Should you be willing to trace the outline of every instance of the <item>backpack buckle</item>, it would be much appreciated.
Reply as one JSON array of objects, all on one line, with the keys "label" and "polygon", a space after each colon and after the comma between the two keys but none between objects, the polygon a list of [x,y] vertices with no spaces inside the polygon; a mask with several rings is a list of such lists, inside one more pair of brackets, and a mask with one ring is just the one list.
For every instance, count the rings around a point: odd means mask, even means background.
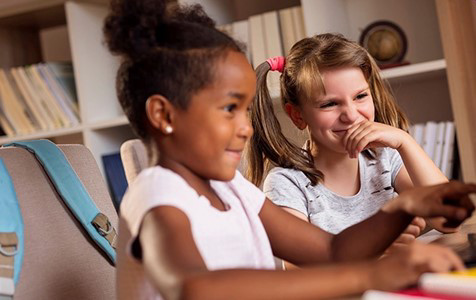
[{"label": "backpack buckle", "polygon": [[98,213],[95,218],[91,222],[100,235],[104,237],[115,250],[116,248],[116,239],[117,235],[115,229],[110,222],[107,216],[101,213]]}]

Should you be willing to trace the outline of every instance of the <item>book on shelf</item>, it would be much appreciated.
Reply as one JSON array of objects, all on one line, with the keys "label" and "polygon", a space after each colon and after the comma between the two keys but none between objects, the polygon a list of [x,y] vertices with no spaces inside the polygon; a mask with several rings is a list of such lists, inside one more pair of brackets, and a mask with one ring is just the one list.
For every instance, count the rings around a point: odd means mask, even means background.
[{"label": "book on shelf", "polygon": [[43,88],[47,94],[50,99],[58,104],[60,110],[64,115],[69,123],[69,126],[79,125],[79,120],[73,108],[71,103],[66,98],[65,93],[60,90],[53,77],[49,74],[49,70],[45,68],[41,65],[33,65],[30,67],[32,71],[37,77],[42,83]]},{"label": "book on shelf", "polygon": [[280,25],[283,48],[284,54],[287,55],[293,45],[297,42],[297,38],[295,32],[293,18],[292,8],[288,8],[279,10],[278,14],[279,14]]},{"label": "book on shelf", "polygon": [[15,131],[13,126],[11,122],[5,113],[5,111],[1,94],[0,92],[0,125],[2,129],[2,133],[1,135],[13,136],[15,135]]},{"label": "book on shelf", "polygon": [[444,143],[445,131],[445,126],[446,126],[445,122],[439,122],[437,126],[436,135],[436,142],[434,154],[434,160],[433,160],[436,166],[438,166],[441,170],[441,166],[443,147]]},{"label": "book on shelf", "polygon": [[16,68],[12,68],[9,72],[14,80],[17,87],[31,111],[35,116],[38,122],[40,130],[48,130],[53,128],[53,124],[49,122],[48,117],[41,104],[34,100],[32,96],[29,93],[23,81]]},{"label": "book on shelf", "polygon": [[251,63],[251,52],[249,46],[249,24],[248,20],[241,20],[243,21],[239,21],[232,23],[232,37],[236,40],[242,43],[246,46],[245,51],[246,56]]},{"label": "book on shelf", "polygon": [[296,6],[291,8],[292,14],[292,18],[294,26],[293,26],[295,34],[296,40],[297,41],[304,39],[307,36],[306,33],[302,8],[301,6]]},{"label": "book on shelf", "polygon": [[431,121],[424,124],[416,124],[412,126],[409,131],[412,136],[415,140],[423,149],[447,178],[452,179],[454,163],[455,145],[455,130],[454,123],[449,121],[443,122],[435,122]]},{"label": "book on shelf", "polygon": [[0,68],[0,93],[3,100],[3,106],[5,110],[5,114],[7,115],[12,123],[14,129],[16,134],[26,134],[31,133],[35,131],[34,125],[31,120],[25,108],[22,104],[16,97],[9,83],[4,70]]},{"label": "book on shelf", "polygon": [[437,128],[438,126],[436,122],[431,121],[426,123],[424,131],[423,140],[423,144],[422,146],[424,150],[431,159],[434,160],[434,156],[436,141],[436,134]]},{"label": "book on shelf", "polygon": [[48,91],[43,82],[41,78],[32,66],[28,66],[24,68],[26,74],[39,97],[43,99],[44,102],[47,103],[48,107],[51,111],[58,123],[60,128],[67,127],[71,125],[68,120],[66,116],[62,111],[57,102]]},{"label": "book on shelf", "polygon": [[262,15],[255,15],[249,17],[249,27],[250,31],[249,33],[250,37],[249,44],[251,51],[252,64],[255,69],[260,63],[262,63],[268,58],[267,55],[266,45],[264,37],[264,27]]},{"label": "book on shelf", "polygon": [[31,107],[28,102],[23,96],[15,80],[12,75],[10,71],[4,71],[5,75],[8,86],[13,95],[12,99],[18,102],[30,122],[32,126],[32,133],[40,128],[41,129],[42,124]]},{"label": "book on shelf", "polygon": [[423,137],[425,124],[416,124],[411,127],[414,128],[410,131],[412,131],[412,135],[416,142],[421,146],[423,145]]},{"label": "book on shelf", "polygon": [[444,173],[446,177],[451,179],[453,171],[454,154],[455,140],[455,127],[453,122],[445,122],[445,135],[442,153],[442,160],[440,169]]},{"label": "book on shelf", "polygon": [[51,130],[79,125],[79,112],[74,81],[73,71],[71,63],[43,63],[20,67],[16,67],[9,69],[0,69],[0,125],[3,131],[3,135],[13,136],[34,133],[34,132]]},{"label": "book on shelf", "polygon": [[103,155],[102,160],[107,181],[111,196],[116,210],[118,210],[122,199],[128,186],[126,177],[121,158],[119,153],[112,153],[114,154]]},{"label": "book on shelf", "polygon": [[[263,34],[265,35],[261,38],[264,38],[266,46],[266,59],[278,56],[284,56],[283,52],[282,43],[279,25],[278,11],[271,11],[266,13],[262,14],[262,18],[264,27]],[[267,76],[267,84],[270,91],[279,91],[280,87],[280,83],[279,81],[281,73],[277,72],[269,72]]]},{"label": "book on shelf", "polygon": [[52,73],[64,91],[75,105],[78,110],[77,99],[77,93],[74,76],[74,71],[72,63],[60,62],[49,62],[44,64]]},{"label": "book on shelf", "polygon": [[56,117],[54,113],[48,105],[48,104],[42,96],[41,98],[39,94],[36,90],[29,77],[26,73],[24,67],[19,67],[15,69],[18,74],[19,78],[24,85],[30,96],[34,102],[38,104],[41,108],[45,115],[45,121],[48,122],[50,129],[56,129],[61,127],[61,123],[59,121]]}]

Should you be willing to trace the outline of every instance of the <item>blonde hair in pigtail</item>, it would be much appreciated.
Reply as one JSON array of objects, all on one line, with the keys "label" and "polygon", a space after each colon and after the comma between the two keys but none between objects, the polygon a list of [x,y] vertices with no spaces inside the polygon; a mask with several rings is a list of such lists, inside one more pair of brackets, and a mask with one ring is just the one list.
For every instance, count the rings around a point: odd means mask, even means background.
[{"label": "blonde hair in pigtail", "polygon": [[378,66],[372,57],[367,53],[370,62],[369,83],[373,99],[378,99],[378,101],[374,101],[375,109],[375,121],[389,125],[403,130],[408,131],[409,125],[408,119],[396,103],[390,86],[380,75]]},{"label": "blonde hair in pigtail", "polygon": [[315,172],[313,165],[312,158],[302,149],[293,144],[283,135],[280,124],[275,114],[272,101],[267,85],[267,75],[270,70],[270,65],[266,62],[260,65],[256,68],[257,80],[257,88],[256,95],[251,108],[251,120],[254,131],[254,133],[249,142],[246,153],[248,162],[247,175],[248,179],[253,183],[258,186],[260,185],[266,172],[274,165],[286,168],[296,168],[298,165],[303,172]]}]

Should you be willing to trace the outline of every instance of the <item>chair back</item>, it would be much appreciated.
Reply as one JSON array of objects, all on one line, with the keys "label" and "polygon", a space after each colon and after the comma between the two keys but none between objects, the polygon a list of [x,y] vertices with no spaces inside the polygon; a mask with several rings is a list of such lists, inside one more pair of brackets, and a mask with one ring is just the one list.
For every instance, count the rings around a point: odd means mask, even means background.
[{"label": "chair back", "polygon": [[143,142],[139,139],[133,139],[125,142],[121,145],[120,152],[121,158],[128,183],[130,184],[137,176],[142,170],[148,167],[148,157],[146,148]]}]

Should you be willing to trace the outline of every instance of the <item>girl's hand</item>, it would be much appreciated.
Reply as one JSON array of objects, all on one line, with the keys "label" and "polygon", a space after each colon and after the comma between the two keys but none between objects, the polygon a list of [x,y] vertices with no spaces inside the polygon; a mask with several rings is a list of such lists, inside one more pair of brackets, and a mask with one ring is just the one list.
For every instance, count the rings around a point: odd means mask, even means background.
[{"label": "girl's hand", "polygon": [[399,149],[405,140],[406,139],[411,137],[404,131],[400,129],[381,123],[369,121],[365,121],[354,125],[349,129],[347,131],[343,138],[344,145],[351,158],[356,158],[359,153],[368,148],[385,147],[389,147],[395,149]]},{"label": "girl's hand", "polygon": [[460,227],[449,227],[444,225],[447,224],[448,220],[445,218],[441,217],[437,217],[435,218],[430,218],[427,220],[430,227],[439,231],[439,232],[446,233],[454,233],[458,231]]},{"label": "girl's hand", "polygon": [[466,184],[456,181],[451,182],[431,186],[417,187],[403,192],[397,197],[386,203],[382,209],[384,211],[393,212],[401,210],[411,215],[425,217],[443,217],[447,219],[443,226],[455,228],[459,226],[466,218],[470,217],[475,208],[468,196],[471,193],[476,193],[476,184]]},{"label": "girl's hand", "polygon": [[428,272],[446,272],[454,270],[463,270],[464,266],[460,258],[454,252],[447,248],[431,244],[422,244],[418,242],[414,242],[407,246],[401,248],[382,258],[375,262],[373,267],[369,271],[369,281],[373,289],[386,290],[395,290],[405,288],[411,285],[416,284],[421,274]]},{"label": "girl's hand", "polygon": [[405,230],[392,244],[389,248],[385,251],[384,256],[388,255],[398,250],[402,247],[408,246],[410,244],[415,241],[415,240],[421,233],[424,229],[426,225],[425,219],[420,217],[415,217]]}]

